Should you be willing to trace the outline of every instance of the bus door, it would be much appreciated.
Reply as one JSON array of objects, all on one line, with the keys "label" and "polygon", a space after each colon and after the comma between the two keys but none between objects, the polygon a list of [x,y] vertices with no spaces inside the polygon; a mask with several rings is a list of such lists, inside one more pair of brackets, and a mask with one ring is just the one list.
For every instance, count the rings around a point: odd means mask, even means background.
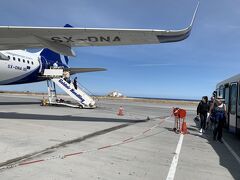
[{"label": "bus door", "polygon": [[230,88],[230,100],[229,104],[230,102],[229,117],[229,131],[233,133],[236,133],[236,128],[237,112],[237,102],[238,88],[238,84],[236,83],[231,83]]},{"label": "bus door", "polygon": [[236,134],[240,136],[240,83],[238,86],[238,95],[237,110],[237,115],[236,130]]},{"label": "bus door", "polygon": [[226,106],[227,114],[226,126],[225,126],[228,130],[229,126],[229,86],[226,85],[224,91],[224,97]]}]

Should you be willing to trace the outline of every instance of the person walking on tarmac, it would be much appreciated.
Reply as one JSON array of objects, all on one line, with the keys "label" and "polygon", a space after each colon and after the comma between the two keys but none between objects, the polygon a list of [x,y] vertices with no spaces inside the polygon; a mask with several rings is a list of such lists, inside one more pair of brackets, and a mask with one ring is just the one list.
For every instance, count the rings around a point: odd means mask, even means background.
[{"label": "person walking on tarmac", "polygon": [[74,88],[77,90],[77,77],[75,77],[73,83]]},{"label": "person walking on tarmac", "polygon": [[205,131],[206,127],[206,122],[208,114],[210,107],[209,108],[208,98],[207,96],[203,96],[202,99],[198,105],[197,110],[197,115],[200,116],[200,122],[201,120],[200,127],[200,133],[203,133]]},{"label": "person walking on tarmac", "polygon": [[217,99],[216,101],[216,105],[214,107],[214,103],[210,108],[210,112],[213,112],[214,122],[213,139],[213,140],[217,140],[222,143],[223,143],[222,138],[222,134],[224,125],[227,117],[226,106],[222,101],[221,99]]},{"label": "person walking on tarmac", "polygon": [[[205,127],[210,129],[208,130],[213,130],[214,126],[213,128],[214,122],[214,114],[213,109],[210,111],[209,111],[208,115],[207,120],[207,127]],[[209,110],[211,109],[212,105],[214,108],[216,104],[215,102],[215,98],[213,95],[208,103],[209,103]]]}]

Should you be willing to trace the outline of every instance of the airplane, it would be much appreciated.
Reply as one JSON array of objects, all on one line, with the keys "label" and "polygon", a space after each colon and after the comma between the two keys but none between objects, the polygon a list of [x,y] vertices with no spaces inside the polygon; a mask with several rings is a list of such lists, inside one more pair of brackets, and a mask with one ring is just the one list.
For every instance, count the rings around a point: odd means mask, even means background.
[{"label": "airplane", "polygon": [[[44,71],[53,67],[55,63],[65,71],[69,71],[71,75],[78,73],[101,71],[106,70],[103,68],[73,68],[68,66],[69,56],[75,57],[76,55],[72,48],[75,47],[98,46],[107,46],[130,45],[150,44],[167,43],[181,41],[189,37],[198,8],[199,4],[198,3],[193,15],[190,25],[186,28],[178,30],[165,30],[143,29],[121,29],[99,28],[75,28],[68,24],[63,27],[34,27],[12,26],[0,26],[0,85],[6,85],[30,83],[48,80],[49,77],[43,75]],[[32,48],[43,48],[41,51],[34,53],[29,52],[23,49],[29,49]]]}]

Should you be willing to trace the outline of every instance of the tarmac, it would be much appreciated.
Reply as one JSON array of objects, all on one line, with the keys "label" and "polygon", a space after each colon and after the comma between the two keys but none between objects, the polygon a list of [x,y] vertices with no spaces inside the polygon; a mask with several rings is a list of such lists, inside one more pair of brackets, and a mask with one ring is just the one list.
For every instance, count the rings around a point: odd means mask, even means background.
[{"label": "tarmac", "polygon": [[[184,180],[189,179],[199,180],[216,179],[220,180],[231,179],[240,179],[240,139],[229,133],[224,133],[224,143],[213,141],[210,130],[203,134],[199,134],[198,123],[193,120],[196,114],[196,104],[182,104],[133,101],[122,99],[100,99],[97,103],[98,107],[94,109],[81,109],[50,106],[46,107],[40,106],[40,96],[27,95],[0,94],[0,180],[26,180],[30,179],[39,180],[74,180],[78,179],[107,180],[117,179],[122,180],[142,180],[169,179]],[[174,119],[171,115],[172,108],[178,106],[187,110],[187,122],[189,134],[181,135],[172,131]],[[124,107],[124,116],[118,116],[117,113],[120,106]]]}]

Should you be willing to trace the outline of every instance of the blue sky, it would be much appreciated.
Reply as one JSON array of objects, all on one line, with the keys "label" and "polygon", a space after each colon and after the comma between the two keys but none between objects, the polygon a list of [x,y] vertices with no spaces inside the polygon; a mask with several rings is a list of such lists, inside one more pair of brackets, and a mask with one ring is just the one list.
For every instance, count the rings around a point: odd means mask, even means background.
[{"label": "blue sky", "polygon": [[[109,70],[105,72],[87,73],[78,75],[78,80],[91,91],[96,94],[104,95],[113,90],[117,90],[128,96],[136,96],[166,98],[188,98],[193,99],[200,98],[204,95],[210,95],[214,89],[217,82],[239,73],[240,57],[240,23],[239,16],[240,1],[234,0],[213,0],[209,1],[205,0],[201,0],[198,14],[190,37],[186,40],[181,42],[155,45],[126,46],[110,47],[87,47],[75,49],[78,57],[70,59],[70,65],[74,67],[103,67]],[[172,29],[180,29],[185,27],[190,23],[197,1],[193,0],[123,0],[119,1],[107,0],[73,0],[49,1],[45,0],[37,1],[27,0],[23,1],[11,0],[5,1],[1,1],[0,12],[1,18],[0,25],[46,26],[62,26],[67,23],[77,27],[135,28]],[[0,86],[0,90],[39,91],[46,92],[46,82],[28,85],[6,86]]]}]

